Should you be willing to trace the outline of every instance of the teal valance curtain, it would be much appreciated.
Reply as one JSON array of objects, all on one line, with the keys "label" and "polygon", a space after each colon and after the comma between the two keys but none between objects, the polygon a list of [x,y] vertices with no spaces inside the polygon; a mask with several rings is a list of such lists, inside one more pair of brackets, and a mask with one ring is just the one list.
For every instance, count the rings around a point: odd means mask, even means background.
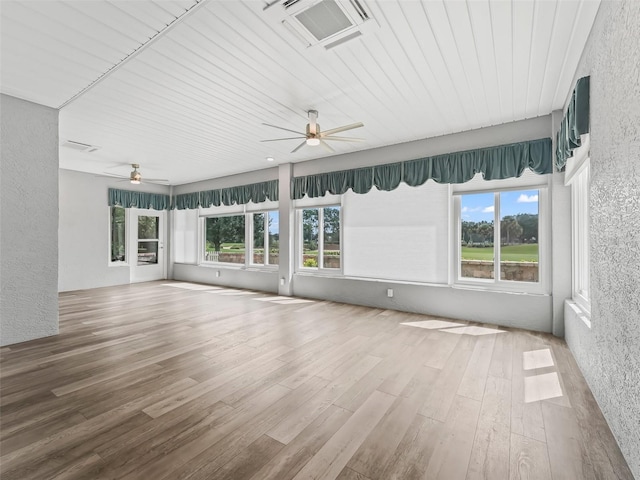
[{"label": "teal valance curtain", "polygon": [[556,157],[555,161],[556,167],[559,171],[563,170],[566,163],[567,159],[573,155],[572,150],[581,146],[581,141],[580,136],[589,132],[590,86],[590,76],[580,78],[577,82],[571,97],[566,114],[562,121],[561,126],[556,138]]},{"label": "teal valance curtain", "polygon": [[342,194],[350,189],[356,193],[367,193],[374,186],[379,190],[390,191],[396,189],[402,181],[411,186],[420,186],[430,179],[440,183],[463,183],[469,181],[478,173],[482,173],[484,180],[490,180],[520,177],[527,167],[538,174],[552,174],[552,146],[550,137],[537,140],[459,152],[371,167],[296,177],[292,179],[292,199],[323,196],[327,193],[334,194]]},{"label": "teal valance curtain", "polygon": [[108,206],[120,206],[125,208],[129,208],[133,207],[146,209],[151,208],[158,210],[168,209],[170,204],[169,195],[163,194],[158,194],[109,188],[108,191]]},{"label": "teal valance curtain", "polygon": [[193,193],[181,194],[174,196],[172,208],[183,209],[194,209],[198,208],[200,204],[199,197],[199,192],[195,192]]},{"label": "teal valance curtain", "polygon": [[213,206],[227,205],[241,205],[249,203],[261,203],[267,200],[276,201],[279,199],[278,180],[269,181],[246,185],[226,188],[203,191],[189,193],[176,195],[174,202],[173,208],[182,209],[194,209],[199,207],[206,208]]}]

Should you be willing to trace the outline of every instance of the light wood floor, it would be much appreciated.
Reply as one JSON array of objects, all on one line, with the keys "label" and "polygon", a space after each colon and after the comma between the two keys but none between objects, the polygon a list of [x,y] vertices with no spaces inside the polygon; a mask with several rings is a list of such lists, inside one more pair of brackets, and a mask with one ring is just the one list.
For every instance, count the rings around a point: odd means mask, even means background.
[{"label": "light wood floor", "polygon": [[[175,283],[158,282],[61,294],[60,299],[60,335],[1,349],[1,456],[3,480],[119,479],[126,480],[235,479],[336,479],[344,480],[433,479],[629,479],[633,478],[595,401],[564,342],[548,335],[509,329],[497,334],[478,329],[452,331],[432,317],[332,303],[274,298],[268,294]],[[422,322],[422,328],[401,323]]]}]

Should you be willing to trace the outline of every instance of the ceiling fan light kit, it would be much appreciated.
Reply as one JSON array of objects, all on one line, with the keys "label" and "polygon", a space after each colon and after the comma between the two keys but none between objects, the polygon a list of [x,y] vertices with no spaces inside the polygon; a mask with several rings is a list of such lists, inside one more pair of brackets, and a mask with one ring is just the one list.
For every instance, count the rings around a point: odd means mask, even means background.
[{"label": "ceiling fan light kit", "polygon": [[139,164],[130,164],[133,169],[128,176],[114,174],[103,172],[103,174],[97,176],[105,177],[109,177],[123,179],[119,181],[129,181],[131,184],[136,185],[143,183],[169,184],[169,180],[163,179],[147,178],[143,180],[142,175],[139,170],[140,166]]},{"label": "ceiling fan light kit", "polygon": [[140,184],[140,182],[142,178],[141,174],[138,171],[139,165],[137,164],[132,164],[132,167],[135,169],[131,172],[130,177],[130,183],[135,184]]},{"label": "ceiling fan light kit", "polygon": [[359,142],[364,140],[360,138],[344,137],[334,136],[335,134],[364,126],[362,122],[347,125],[335,128],[322,132],[319,123],[317,123],[318,112],[314,110],[307,111],[309,122],[306,126],[305,133],[298,132],[284,127],[263,123],[263,125],[279,129],[298,134],[298,137],[293,137],[270,139],[262,140],[262,142],[266,142],[299,139],[303,139],[302,143],[297,146],[291,153],[294,153],[302,147],[306,145],[311,146],[316,146],[321,145],[331,152],[335,151],[325,140],[349,142]]}]

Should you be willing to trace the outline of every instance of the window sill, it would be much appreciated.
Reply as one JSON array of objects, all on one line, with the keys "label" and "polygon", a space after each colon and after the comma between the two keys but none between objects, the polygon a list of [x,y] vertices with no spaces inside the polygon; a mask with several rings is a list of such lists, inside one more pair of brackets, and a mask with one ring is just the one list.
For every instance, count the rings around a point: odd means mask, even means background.
[{"label": "window sill", "polygon": [[310,269],[302,269],[295,271],[295,275],[298,275],[314,277],[335,278],[346,278],[341,271],[334,271],[323,269],[324,270]]},{"label": "window sill", "polygon": [[268,266],[252,265],[247,267],[247,266],[238,264],[222,263],[206,262],[202,262],[197,264],[183,264],[199,267],[208,268],[224,270],[241,270],[249,272],[259,272],[278,273],[278,266],[274,265]]},{"label": "window sill", "polygon": [[268,273],[278,272],[279,266],[277,265],[251,265],[245,268],[246,271],[259,272],[270,272]]},{"label": "window sill", "polygon": [[448,288],[451,286],[445,283],[422,282],[418,281],[404,280],[385,278],[364,277],[354,276],[343,276],[344,279],[388,284],[399,285],[403,285],[424,286],[438,288]]},{"label": "window sill", "polygon": [[580,305],[572,299],[567,299],[565,302],[566,304],[575,314],[587,327],[587,328],[591,329],[590,313]]},{"label": "window sill", "polygon": [[198,267],[211,268],[224,269],[239,270],[246,269],[245,265],[243,264],[222,263],[208,262],[201,262],[197,264]]},{"label": "window sill", "polygon": [[108,267],[128,267],[130,266],[129,263],[125,262],[109,262]]},{"label": "window sill", "polygon": [[528,295],[549,296],[550,294],[540,284],[527,282],[514,282],[513,284],[504,282],[497,283],[490,280],[480,281],[457,281],[452,284],[452,288],[470,290],[504,293],[523,295]]}]

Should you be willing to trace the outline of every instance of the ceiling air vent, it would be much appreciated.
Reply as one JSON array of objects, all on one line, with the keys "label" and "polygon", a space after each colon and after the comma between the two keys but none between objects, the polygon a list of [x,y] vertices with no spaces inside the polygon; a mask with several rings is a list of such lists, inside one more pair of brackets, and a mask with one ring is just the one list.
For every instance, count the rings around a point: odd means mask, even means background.
[{"label": "ceiling air vent", "polygon": [[301,0],[285,0],[283,3],[284,8],[286,9],[291,7],[300,1]]},{"label": "ceiling air vent", "polygon": [[285,0],[271,2],[264,7],[265,13],[274,20],[284,25],[295,37],[299,39],[304,47],[313,48],[319,46],[327,50],[343,44],[364,34],[368,31],[379,27],[361,0]]},{"label": "ceiling air vent", "polygon": [[82,151],[90,153],[100,149],[100,147],[82,143],[69,140],[66,140],[61,146],[69,148],[78,151]]},{"label": "ceiling air vent", "polygon": [[362,20],[363,21],[369,20],[369,16],[367,12],[362,5],[358,0],[350,0],[351,3],[354,8],[355,9]]}]

